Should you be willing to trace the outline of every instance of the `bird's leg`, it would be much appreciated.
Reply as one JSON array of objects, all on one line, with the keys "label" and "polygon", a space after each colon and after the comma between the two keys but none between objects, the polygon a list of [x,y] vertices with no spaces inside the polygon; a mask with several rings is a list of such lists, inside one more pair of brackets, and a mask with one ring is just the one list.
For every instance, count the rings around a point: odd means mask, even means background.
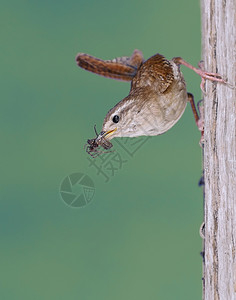
[{"label": "bird's leg", "polygon": [[188,93],[188,100],[190,103],[193,113],[195,121],[198,127],[199,116],[195,105],[195,104],[193,95],[190,93]]},{"label": "bird's leg", "polygon": [[226,84],[228,83],[222,78],[222,76],[217,73],[213,73],[204,71],[202,62],[199,63],[199,68],[197,68],[193,66],[184,60],[180,57],[176,57],[172,59],[175,63],[180,65],[181,64],[189,68],[195,72],[200,76],[202,80],[200,86],[202,91],[204,92],[204,87],[206,79],[207,79],[214,82],[214,81]]},{"label": "bird's leg", "polygon": [[[200,106],[201,101],[199,101],[197,105],[198,105],[199,115],[198,113],[195,104],[193,95],[190,93],[188,93],[188,100],[190,103],[193,113],[195,121],[196,124],[198,128],[201,132],[201,138],[199,143],[202,148],[204,141],[204,119],[203,110],[203,106]],[[200,118],[199,116],[200,113]]]}]

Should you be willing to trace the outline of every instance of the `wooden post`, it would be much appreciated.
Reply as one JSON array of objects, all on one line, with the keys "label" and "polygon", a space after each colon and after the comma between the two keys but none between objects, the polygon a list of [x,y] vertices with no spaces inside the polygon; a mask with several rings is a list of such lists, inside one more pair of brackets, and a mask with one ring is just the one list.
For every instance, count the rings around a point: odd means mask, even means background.
[{"label": "wooden post", "polygon": [[[205,200],[204,215],[205,228],[203,274],[203,299],[208,300],[231,300],[236,299],[236,258],[235,254],[236,246],[236,89],[222,84],[206,81],[206,94],[204,97],[204,105],[205,123],[203,159],[204,177],[205,182],[204,195]],[[234,86],[236,85],[236,0],[201,0],[202,28],[202,57],[207,71],[219,73],[230,83]]]}]

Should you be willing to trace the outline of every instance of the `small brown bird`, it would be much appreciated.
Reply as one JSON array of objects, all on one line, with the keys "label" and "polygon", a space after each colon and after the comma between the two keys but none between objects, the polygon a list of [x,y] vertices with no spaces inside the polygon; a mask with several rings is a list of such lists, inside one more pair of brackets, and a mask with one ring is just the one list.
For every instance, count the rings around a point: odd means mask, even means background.
[{"label": "small brown bird", "polygon": [[150,136],[160,135],[170,129],[181,117],[188,101],[190,102],[197,125],[198,125],[199,117],[194,102],[193,95],[187,92],[184,78],[180,70],[180,65],[182,64],[190,68],[202,77],[201,89],[203,89],[205,79],[226,83],[220,75],[203,71],[201,68],[196,68],[189,64],[179,57],[168,60],[160,54],[156,54],[144,62],[142,52],[135,49],[131,57],[122,57],[111,60],[102,60],[83,53],[79,53],[76,58],[78,65],[82,68],[97,74],[107,77],[120,80],[131,81],[131,88],[128,96],[123,99],[108,112],[104,120],[101,133],[97,135],[94,139],[88,140],[87,152],[93,156],[99,152],[97,148],[101,146],[106,149],[112,148],[112,144],[108,141],[115,137],[127,137]]}]

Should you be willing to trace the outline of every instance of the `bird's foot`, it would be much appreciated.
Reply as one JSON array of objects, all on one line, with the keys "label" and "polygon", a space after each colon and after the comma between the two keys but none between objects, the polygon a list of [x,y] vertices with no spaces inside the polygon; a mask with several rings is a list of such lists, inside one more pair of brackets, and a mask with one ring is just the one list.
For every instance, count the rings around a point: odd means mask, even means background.
[{"label": "bird's foot", "polygon": [[208,72],[204,70],[204,66],[203,61],[200,61],[198,65],[200,67],[198,68],[197,68],[193,66],[184,60],[180,57],[177,57],[173,59],[177,64],[181,64],[187,67],[192,70],[201,77],[202,81],[201,82],[200,87],[203,93],[205,94],[205,84],[206,80],[209,80],[215,82],[223,83],[232,88],[235,88],[225,80],[224,80],[220,74],[211,72]]},{"label": "bird's foot", "polygon": [[208,72],[204,71],[204,63],[205,62],[201,61],[198,63],[198,67],[200,68],[196,68],[192,66],[193,71],[198,74],[201,78],[201,82],[200,87],[203,93],[205,94],[205,85],[206,79],[207,79],[214,82],[219,82],[224,84],[228,84],[226,80],[224,80],[220,74],[216,73]]}]

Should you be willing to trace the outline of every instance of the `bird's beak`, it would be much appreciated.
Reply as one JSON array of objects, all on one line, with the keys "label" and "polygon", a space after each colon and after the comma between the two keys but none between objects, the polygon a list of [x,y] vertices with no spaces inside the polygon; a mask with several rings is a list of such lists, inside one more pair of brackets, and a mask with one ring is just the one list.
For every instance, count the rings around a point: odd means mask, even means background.
[{"label": "bird's beak", "polygon": [[116,127],[115,129],[107,131],[108,132],[103,132],[102,137],[107,139],[108,138],[118,129]]}]

